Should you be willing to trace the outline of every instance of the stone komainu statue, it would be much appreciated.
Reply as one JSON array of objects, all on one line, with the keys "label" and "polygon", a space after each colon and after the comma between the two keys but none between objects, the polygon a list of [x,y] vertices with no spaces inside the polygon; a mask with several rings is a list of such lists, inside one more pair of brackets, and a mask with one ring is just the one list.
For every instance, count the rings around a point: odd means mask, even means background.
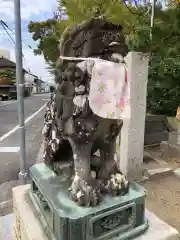
[{"label": "stone komainu statue", "polygon": [[[73,161],[73,178],[70,190],[71,198],[79,204],[85,206],[98,204],[103,193],[109,193],[114,196],[124,194],[128,191],[128,182],[118,169],[115,159],[116,147],[116,139],[120,132],[123,122],[124,121],[120,120],[102,118],[95,114],[93,112],[89,105],[88,97],[90,89],[91,75],[91,71],[92,67],[90,62],[79,60],[69,60],[60,58],[57,63],[56,86],[56,92],[48,104],[45,115],[44,135],[45,139],[44,161],[49,166],[57,173],[62,161]],[[128,51],[122,31],[122,27],[109,23],[102,18],[94,18],[76,26],[66,29],[60,42],[60,55],[67,57],[99,58],[110,61],[117,61],[117,58],[124,57]],[[98,149],[100,153],[100,160],[98,161],[93,155]]]}]

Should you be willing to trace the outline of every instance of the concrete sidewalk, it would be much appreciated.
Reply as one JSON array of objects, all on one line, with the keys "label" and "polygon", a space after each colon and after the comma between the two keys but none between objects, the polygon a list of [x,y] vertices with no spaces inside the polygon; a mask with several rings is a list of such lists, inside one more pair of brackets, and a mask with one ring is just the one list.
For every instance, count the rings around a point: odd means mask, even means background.
[{"label": "concrete sidewalk", "polygon": [[11,214],[1,217],[0,218],[0,240],[12,240],[12,236],[13,220],[13,214]]},{"label": "concrete sidewalk", "polygon": [[[148,231],[144,234],[140,236],[135,238],[135,240],[153,240],[151,239],[158,240],[175,240],[179,239],[179,235],[178,231],[170,226],[160,219],[155,215],[147,210],[146,211],[146,215],[149,221],[149,226],[150,224]],[[1,217],[0,218],[0,240],[12,240],[12,234],[13,218],[13,214],[12,214]]]}]

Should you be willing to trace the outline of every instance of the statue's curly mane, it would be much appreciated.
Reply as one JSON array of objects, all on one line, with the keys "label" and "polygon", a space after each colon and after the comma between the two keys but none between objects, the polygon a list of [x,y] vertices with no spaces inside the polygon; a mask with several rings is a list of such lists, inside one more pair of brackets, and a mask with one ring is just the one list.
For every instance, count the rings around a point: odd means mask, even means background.
[{"label": "statue's curly mane", "polygon": [[[122,26],[107,22],[104,18],[100,17],[98,18],[92,18],[81,23],[76,25],[68,26],[63,33],[60,40],[59,49],[61,56],[72,57],[86,57],[97,56],[101,55],[111,42],[118,42],[121,53],[124,57],[127,54],[128,50],[126,45],[124,36],[122,33]],[[56,66],[57,68],[61,68],[66,61],[62,60],[63,59],[58,59]]]}]

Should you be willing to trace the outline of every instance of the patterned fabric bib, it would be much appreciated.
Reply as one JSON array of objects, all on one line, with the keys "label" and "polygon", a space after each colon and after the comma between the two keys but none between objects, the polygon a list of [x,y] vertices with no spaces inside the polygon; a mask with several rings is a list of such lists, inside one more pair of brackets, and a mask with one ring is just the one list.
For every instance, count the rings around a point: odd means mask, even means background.
[{"label": "patterned fabric bib", "polygon": [[128,80],[127,75],[127,70],[125,64],[121,63],[116,63],[109,61],[97,59],[94,63],[92,70],[92,76],[90,85],[89,102],[90,107],[95,114],[103,118],[114,119],[121,119],[128,118],[130,114],[129,107],[129,97],[130,93]]}]

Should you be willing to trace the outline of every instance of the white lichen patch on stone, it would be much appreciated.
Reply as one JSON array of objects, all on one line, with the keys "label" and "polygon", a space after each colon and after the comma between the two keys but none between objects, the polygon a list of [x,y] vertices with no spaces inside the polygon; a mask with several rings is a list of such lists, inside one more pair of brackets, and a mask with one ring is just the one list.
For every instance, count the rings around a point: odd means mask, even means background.
[{"label": "white lichen patch on stone", "polygon": [[43,135],[47,132],[47,128],[48,129],[46,124],[45,124],[42,130],[42,135]]},{"label": "white lichen patch on stone", "polygon": [[128,181],[124,175],[122,175],[122,181],[125,187],[125,189],[128,185]]},{"label": "white lichen patch on stone", "polygon": [[57,151],[56,150],[54,142],[53,144],[52,142],[51,147],[53,152]]},{"label": "white lichen patch on stone", "polygon": [[87,99],[87,95],[77,95],[79,96],[75,96],[73,100],[73,103],[78,107],[79,107],[83,108],[85,104]]},{"label": "white lichen patch on stone", "polygon": [[75,92],[77,93],[86,91],[85,90],[85,86],[84,85],[80,85],[80,86],[75,88]]},{"label": "white lichen patch on stone", "polygon": [[107,187],[113,190],[114,188],[114,190],[116,189],[120,189],[118,190],[122,189],[122,185],[123,186],[126,188],[128,185],[128,181],[127,181],[125,176],[119,173],[115,174],[112,174],[110,180],[108,182]]},{"label": "white lichen patch on stone", "polygon": [[91,175],[93,179],[96,179],[96,172],[95,171],[91,171]]},{"label": "white lichen patch on stone", "polygon": [[74,182],[81,180],[80,179],[80,178],[76,172],[76,174],[74,178]]},{"label": "white lichen patch on stone", "polygon": [[52,130],[52,139],[55,139],[56,138],[56,134],[55,130]]},{"label": "white lichen patch on stone", "polygon": [[75,161],[77,158],[77,154],[74,154],[73,157]]},{"label": "white lichen patch on stone", "polygon": [[61,143],[59,142],[61,141],[57,138],[55,139],[57,144]]},{"label": "white lichen patch on stone", "polygon": [[82,198],[80,197],[84,196],[83,192],[81,190],[77,192],[77,198]]},{"label": "white lichen patch on stone", "polygon": [[114,160],[117,162],[118,161],[117,154],[116,152],[114,155]]}]

